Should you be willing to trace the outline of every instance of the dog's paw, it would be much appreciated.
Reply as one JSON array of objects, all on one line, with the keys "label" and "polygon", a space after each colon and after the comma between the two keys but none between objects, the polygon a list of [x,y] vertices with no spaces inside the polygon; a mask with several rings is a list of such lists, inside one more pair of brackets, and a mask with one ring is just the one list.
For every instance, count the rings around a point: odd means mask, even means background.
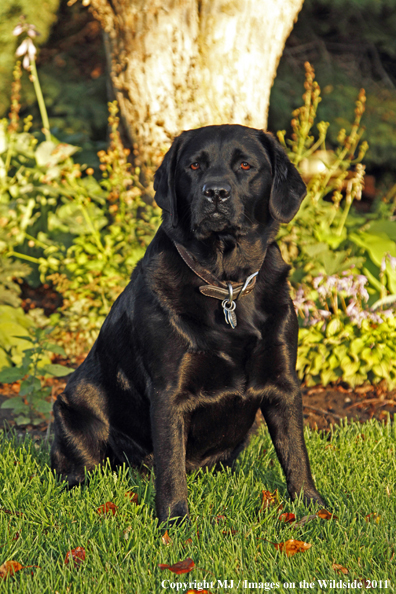
[{"label": "dog's paw", "polygon": [[168,507],[168,512],[158,511],[157,515],[160,523],[166,525],[167,528],[174,526],[178,526],[184,523],[189,521],[189,517],[188,506],[186,501],[182,501]]},{"label": "dog's paw", "polygon": [[326,503],[319,493],[313,486],[309,488],[302,488],[298,490],[295,488],[288,488],[290,496],[293,501],[301,496],[303,501],[306,506],[310,506],[312,504],[316,504],[322,507],[325,507]]},{"label": "dog's paw", "polygon": [[303,500],[305,504],[305,505],[309,506],[313,503],[325,508],[326,503],[319,493],[315,490],[304,490],[303,495]]}]

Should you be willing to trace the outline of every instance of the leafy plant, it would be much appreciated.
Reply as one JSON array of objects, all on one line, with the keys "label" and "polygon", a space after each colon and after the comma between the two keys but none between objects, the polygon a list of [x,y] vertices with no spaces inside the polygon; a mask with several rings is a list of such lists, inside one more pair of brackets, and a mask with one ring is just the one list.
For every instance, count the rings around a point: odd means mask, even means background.
[{"label": "leafy plant", "polygon": [[63,348],[56,344],[49,342],[48,337],[53,328],[45,329],[37,329],[33,332],[33,336],[26,336],[16,337],[21,340],[30,342],[33,346],[24,350],[20,363],[13,367],[0,371],[0,383],[11,383],[21,380],[19,395],[4,401],[1,407],[11,409],[15,415],[19,415],[15,419],[17,424],[38,424],[48,419],[53,404],[47,400],[51,392],[51,387],[43,387],[41,377],[61,377],[69,374],[72,370],[62,365],[52,364],[48,356],[50,352],[65,356]]},{"label": "leafy plant", "polygon": [[[341,130],[338,136],[339,147],[334,151],[326,151],[326,139],[329,123],[321,121],[317,126],[319,135],[316,141],[312,130],[320,100],[320,86],[314,79],[314,71],[310,64],[306,63],[305,92],[303,96],[304,105],[293,112],[292,126],[293,132],[291,139],[286,141],[285,131],[278,132],[278,138],[286,149],[289,157],[304,176],[304,171],[309,165],[309,159],[315,156],[319,163],[319,171],[311,176],[307,184],[307,195],[294,221],[281,229],[279,236],[282,240],[282,252],[287,261],[293,265],[292,281],[299,282],[304,277],[310,278],[314,275],[322,272],[330,274],[344,270],[363,261],[356,258],[349,247],[336,253],[336,260],[333,253],[346,241],[348,231],[347,222],[354,199],[360,199],[363,186],[364,168],[361,162],[368,148],[367,142],[360,143],[364,129],[359,125],[364,111],[365,99],[364,90],[360,92],[355,111],[355,120],[348,136],[345,129]],[[358,223],[366,222],[361,217]]]},{"label": "leafy plant", "polygon": [[[56,325],[55,338],[62,342],[70,355],[81,354],[92,345],[112,303],[127,283],[133,267],[142,256],[160,221],[160,209],[154,204],[147,204],[141,197],[149,191],[139,183],[140,171],[128,162],[129,150],[123,147],[118,129],[119,123],[117,103],[109,103],[110,147],[98,153],[102,178],[97,182],[93,169],[73,162],[73,156],[79,148],[58,141],[47,133],[46,141],[39,143],[30,132],[31,118],[25,120],[23,132],[19,132],[19,94],[21,67],[17,64],[14,74],[13,95],[10,124],[3,120],[0,125],[0,169],[4,172],[0,179],[0,220],[2,224],[0,247],[9,257],[27,260],[34,270],[30,282],[51,281],[64,298],[61,310],[51,321]],[[46,112],[44,103],[41,109],[45,131]],[[37,76],[34,87],[39,89]]]},{"label": "leafy plant", "polygon": [[355,119],[348,135],[344,128],[338,135],[339,146],[333,152],[326,151],[325,143],[329,124],[321,121],[317,126],[318,138],[312,133],[320,97],[320,87],[314,79],[314,70],[307,62],[304,101],[304,105],[293,113],[291,140],[286,140],[284,131],[278,134],[291,159],[304,175],[309,168],[311,158],[319,161],[319,171],[310,176],[307,185],[307,197],[294,221],[280,230],[281,249],[285,258],[292,266],[291,281],[294,287],[294,301],[300,323],[298,369],[299,377],[309,385],[319,383],[326,384],[342,380],[353,386],[366,382],[377,383],[384,380],[390,389],[396,385],[395,319],[393,310],[383,308],[393,306],[396,301],[396,223],[392,218],[394,206],[380,201],[373,213],[363,216],[351,211],[354,200],[360,199],[364,182],[364,167],[361,162],[368,148],[367,142],[360,142],[364,129],[360,126],[365,104],[364,90],[360,91],[355,111]]},{"label": "leafy plant", "polygon": [[345,273],[341,276],[319,276],[314,279],[313,287],[300,286],[295,294],[294,303],[303,325],[299,333],[299,354],[296,368],[300,377],[309,385],[320,383],[324,385],[342,380],[352,386],[368,382],[376,384],[384,380],[390,389],[396,386],[396,319],[391,309],[383,310],[384,301],[379,301],[370,308],[366,307],[369,296],[365,286],[368,281],[364,275]]}]

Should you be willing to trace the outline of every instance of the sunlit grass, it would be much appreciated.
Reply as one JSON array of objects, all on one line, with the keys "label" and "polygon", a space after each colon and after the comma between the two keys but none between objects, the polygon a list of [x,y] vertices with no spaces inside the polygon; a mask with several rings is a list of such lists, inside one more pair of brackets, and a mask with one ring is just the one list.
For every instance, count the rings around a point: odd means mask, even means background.
[{"label": "sunlit grass", "polygon": [[[299,502],[292,503],[287,495],[284,479],[267,431],[263,425],[238,461],[235,472],[196,472],[188,477],[191,524],[169,530],[171,545],[165,546],[160,539],[165,530],[157,525],[154,508],[154,485],[152,472],[142,474],[124,467],[114,474],[108,467],[94,471],[88,485],[69,491],[50,474],[48,444],[38,445],[29,440],[20,443],[15,437],[0,436],[0,565],[8,560],[39,567],[21,570],[12,577],[0,582],[0,594],[14,592],[46,594],[117,592],[121,593],[186,592],[189,587],[202,588],[223,592],[252,590],[249,583],[278,592],[285,592],[284,582],[295,583],[296,591],[303,591],[299,584],[302,580],[315,583],[314,591],[321,591],[317,580],[353,581],[357,579],[382,581],[382,590],[392,592],[395,579],[395,543],[396,427],[389,422],[386,426],[374,421],[363,425],[353,424],[335,428],[331,434],[326,435],[306,429],[306,439],[317,487],[327,502],[327,508],[338,516],[337,520],[315,519],[298,528],[278,522],[280,512],[275,505],[266,512],[260,512],[262,490],[278,490],[283,512],[293,512],[298,520],[313,511]],[[292,538],[312,544],[308,551],[288,557],[272,545]],[[157,567],[159,563],[173,564],[189,557],[193,559],[195,567],[189,574],[177,575]],[[86,550],[86,559],[78,568],[64,562],[68,551],[79,546]],[[96,510],[109,500],[117,506],[117,514],[99,515]],[[138,494],[138,505],[133,504],[125,493],[132,490]],[[347,568],[348,574],[337,573],[331,566],[335,563]]]}]

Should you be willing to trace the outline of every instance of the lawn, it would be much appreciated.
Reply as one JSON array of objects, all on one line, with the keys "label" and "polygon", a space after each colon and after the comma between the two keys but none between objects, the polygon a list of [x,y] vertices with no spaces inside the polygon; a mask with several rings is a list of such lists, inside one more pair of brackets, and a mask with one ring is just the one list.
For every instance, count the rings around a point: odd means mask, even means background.
[{"label": "lawn", "polygon": [[[294,513],[297,521],[317,511],[298,502],[292,503],[287,495],[284,479],[266,428],[262,425],[249,446],[239,459],[234,472],[196,472],[188,477],[191,524],[169,530],[170,544],[163,544],[164,529],[158,527],[155,517],[153,474],[149,471],[144,474],[125,467],[114,473],[108,467],[94,471],[88,486],[69,491],[50,473],[48,443],[39,444],[0,433],[0,566],[6,561],[14,560],[27,567],[0,582],[0,593],[76,594],[109,592],[122,593],[185,592],[190,589],[226,592],[265,590],[273,592],[298,591],[350,591],[347,584],[359,579],[376,591],[394,592],[396,557],[395,487],[396,483],[396,426],[389,419],[387,424],[371,421],[363,425],[354,423],[334,427],[329,434],[304,429],[313,472],[319,490],[327,502],[327,509],[338,517],[327,520],[315,517],[299,526],[278,521],[281,513]],[[293,538],[308,543],[312,547],[289,557],[273,545]],[[191,557],[195,565],[191,572],[178,575],[167,569],[160,570],[159,564],[173,564]],[[81,546],[87,554],[79,565],[65,564],[67,552]],[[262,490],[276,491],[279,498],[266,510],[262,510]],[[118,507],[103,514],[97,510],[108,501]],[[137,505],[131,498],[131,490],[139,496]],[[319,584],[319,580],[327,580],[327,588]],[[333,569],[335,563],[346,570]]]}]

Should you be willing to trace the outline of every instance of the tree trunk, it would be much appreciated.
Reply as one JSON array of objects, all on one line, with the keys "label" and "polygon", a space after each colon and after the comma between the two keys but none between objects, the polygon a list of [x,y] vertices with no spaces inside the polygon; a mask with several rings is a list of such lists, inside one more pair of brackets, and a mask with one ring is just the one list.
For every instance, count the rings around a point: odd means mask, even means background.
[{"label": "tree trunk", "polygon": [[270,91],[285,42],[303,4],[303,0],[91,0],[93,14],[100,22],[105,32],[107,52],[114,95],[118,101],[131,143],[138,149],[142,161],[156,165],[174,137],[183,130],[210,124],[237,123],[258,128],[266,128]]}]

